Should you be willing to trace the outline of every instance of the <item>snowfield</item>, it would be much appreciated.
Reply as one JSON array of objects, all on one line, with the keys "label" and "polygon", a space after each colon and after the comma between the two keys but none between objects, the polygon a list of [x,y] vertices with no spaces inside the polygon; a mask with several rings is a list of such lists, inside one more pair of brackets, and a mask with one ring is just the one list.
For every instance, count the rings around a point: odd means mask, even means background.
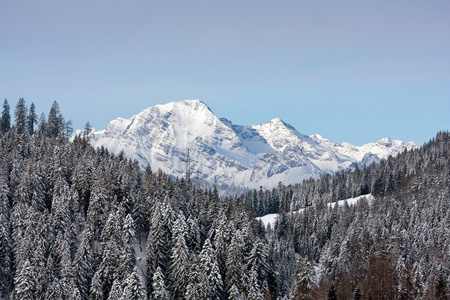
[{"label": "snowfield", "polygon": [[[341,200],[335,202],[329,203],[327,203],[327,206],[333,208],[336,204],[340,207],[344,205],[347,202],[348,205],[354,205],[360,200],[365,197],[370,204],[373,201],[374,197],[370,194],[365,194],[367,195],[362,195],[357,197]],[[276,214],[270,214],[260,217],[255,218],[262,221],[266,228],[269,224],[273,228],[278,217],[278,214],[274,213]],[[304,209],[300,209],[300,210],[293,212],[296,213],[300,213],[304,211]]]}]

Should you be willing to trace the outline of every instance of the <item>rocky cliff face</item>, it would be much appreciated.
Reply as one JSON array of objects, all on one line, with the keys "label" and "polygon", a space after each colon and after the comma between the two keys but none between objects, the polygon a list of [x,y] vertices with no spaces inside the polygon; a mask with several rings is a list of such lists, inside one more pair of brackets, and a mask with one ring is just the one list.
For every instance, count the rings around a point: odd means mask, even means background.
[{"label": "rocky cliff face", "polygon": [[187,100],[148,108],[129,119],[118,118],[110,123],[105,130],[95,132],[91,134],[91,143],[97,147],[104,146],[114,153],[124,152],[128,157],[138,160],[143,169],[149,164],[154,171],[160,168],[165,172],[176,177],[184,175],[188,150],[190,154],[191,168],[195,173],[191,175],[213,183],[252,187],[263,186],[269,188],[277,185],[280,180],[285,184],[297,183],[310,177],[319,177],[325,173],[332,173],[356,164],[370,164],[390,155],[395,155],[403,150],[417,147],[414,143],[394,140],[386,138],[374,143],[367,144],[360,147],[346,143],[340,144],[334,143],[317,135],[305,136],[278,118],[259,125],[249,126],[236,125],[224,118],[220,119],[200,100]]}]

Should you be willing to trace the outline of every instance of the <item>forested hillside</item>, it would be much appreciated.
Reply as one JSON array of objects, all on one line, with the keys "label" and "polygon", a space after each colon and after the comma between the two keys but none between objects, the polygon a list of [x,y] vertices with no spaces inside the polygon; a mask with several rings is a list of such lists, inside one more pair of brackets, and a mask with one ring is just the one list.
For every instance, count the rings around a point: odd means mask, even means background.
[{"label": "forested hillside", "polygon": [[[325,176],[319,180],[308,180],[299,185],[285,187],[280,183],[279,188],[271,191],[252,191],[243,197],[246,204],[259,216],[276,212],[280,213],[272,233],[269,228],[268,236],[273,234],[277,240],[284,240],[293,247],[300,258],[297,262],[297,299],[323,299],[332,290],[339,299],[348,299],[357,294],[367,299],[393,299],[397,297],[404,299],[447,299],[450,272],[449,249],[450,233],[450,170],[449,166],[450,136],[448,132],[439,132],[436,137],[419,149],[404,152],[396,157],[390,157],[379,164],[361,169],[349,170]],[[325,205],[327,203],[371,193],[376,199],[370,203],[364,199],[355,205],[333,206]],[[313,264],[321,276],[319,281],[313,271]],[[302,213],[290,213],[301,209]]]},{"label": "forested hillside", "polygon": [[[142,174],[137,163],[121,155],[113,155],[106,149],[93,149],[86,137],[78,136],[69,143],[67,131],[68,127],[55,104],[48,118],[42,117],[37,129],[25,125],[33,123],[24,102],[18,101],[13,125],[5,121],[6,108],[2,117],[0,183],[0,297],[6,299],[386,299],[447,299],[450,272],[449,253],[450,201],[449,132],[441,132],[422,148],[383,160],[379,165],[304,182],[297,186],[257,191],[233,198],[220,198],[216,190],[200,190],[183,179],[172,179],[160,171],[148,169]],[[368,193],[376,196],[372,202],[362,200],[355,205],[329,207],[324,203]],[[281,212],[273,228],[266,228],[254,217],[269,212]],[[305,207],[302,213],[290,212]]]}]

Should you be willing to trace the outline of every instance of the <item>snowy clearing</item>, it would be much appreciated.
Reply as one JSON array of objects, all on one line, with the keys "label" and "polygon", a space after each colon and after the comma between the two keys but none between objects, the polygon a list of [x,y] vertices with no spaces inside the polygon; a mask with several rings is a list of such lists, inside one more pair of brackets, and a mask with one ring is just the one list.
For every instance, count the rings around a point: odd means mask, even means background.
[{"label": "snowy clearing", "polygon": [[[367,195],[362,195],[357,197],[341,200],[327,204],[329,208],[330,207],[335,207],[333,206],[337,203],[339,207],[343,206],[346,201],[348,203],[348,205],[352,205],[356,204],[359,200],[365,197],[368,201],[370,203],[374,199],[373,195],[369,194],[365,194]],[[274,213],[275,214],[270,214],[255,218],[262,221],[265,227],[267,227],[269,223],[270,224],[272,228],[275,224],[278,214]],[[304,209],[300,209],[300,210],[293,212],[295,213],[299,213],[303,211],[304,211]]]}]

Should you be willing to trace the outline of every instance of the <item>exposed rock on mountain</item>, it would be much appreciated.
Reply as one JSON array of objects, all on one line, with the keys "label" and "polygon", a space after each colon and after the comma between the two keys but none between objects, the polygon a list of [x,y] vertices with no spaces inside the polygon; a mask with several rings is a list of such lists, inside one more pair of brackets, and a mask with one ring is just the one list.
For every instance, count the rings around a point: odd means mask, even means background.
[{"label": "exposed rock on mountain", "polygon": [[200,100],[188,100],[150,107],[129,119],[118,118],[110,123],[105,130],[95,132],[91,134],[91,141],[94,146],[104,146],[114,153],[122,151],[129,157],[138,160],[143,169],[149,164],[154,171],[160,168],[165,172],[174,176],[183,176],[186,166],[187,154],[189,149],[192,170],[196,172],[192,175],[213,183],[252,187],[264,186],[269,188],[277,185],[280,180],[285,184],[297,183],[310,177],[318,177],[327,172],[332,173],[351,166],[375,163],[390,155],[395,155],[405,149],[412,149],[418,147],[412,142],[404,142],[387,138],[358,147],[347,143],[336,144],[318,135],[306,136],[278,118],[262,124],[250,126],[235,125],[227,119],[220,119]]}]

